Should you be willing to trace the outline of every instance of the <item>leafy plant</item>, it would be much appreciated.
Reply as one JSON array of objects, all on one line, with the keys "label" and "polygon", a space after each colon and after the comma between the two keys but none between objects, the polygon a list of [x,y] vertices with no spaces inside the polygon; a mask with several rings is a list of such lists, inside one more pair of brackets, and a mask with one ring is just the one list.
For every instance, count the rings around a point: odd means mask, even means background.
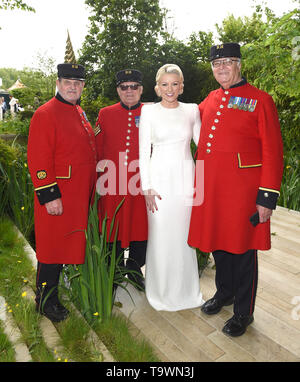
[{"label": "leafy plant", "polygon": [[122,253],[119,258],[116,258],[116,242],[118,227],[117,227],[112,247],[109,244],[115,223],[115,216],[122,205],[124,200],[117,207],[109,228],[109,235],[107,238],[107,217],[105,217],[102,223],[102,234],[99,233],[99,223],[97,205],[99,197],[95,197],[94,205],[90,207],[89,219],[86,234],[86,255],[84,264],[75,266],[71,265],[65,267],[64,272],[65,276],[70,284],[72,294],[76,299],[82,313],[90,324],[96,319],[104,321],[111,317],[115,291],[115,286],[119,286],[125,288],[122,284],[124,278],[125,270],[119,265],[121,261]]},{"label": "leafy plant", "polygon": [[[0,212],[2,216],[5,213],[9,215],[13,221],[27,239],[31,240],[34,228],[34,209],[33,202],[34,194],[33,187],[27,166],[26,154],[20,145],[17,150],[14,142],[13,142],[10,150],[7,151],[6,160],[1,160],[0,165],[0,191],[1,199]],[[17,154],[13,160],[10,154],[13,152],[12,148],[15,148]]]}]

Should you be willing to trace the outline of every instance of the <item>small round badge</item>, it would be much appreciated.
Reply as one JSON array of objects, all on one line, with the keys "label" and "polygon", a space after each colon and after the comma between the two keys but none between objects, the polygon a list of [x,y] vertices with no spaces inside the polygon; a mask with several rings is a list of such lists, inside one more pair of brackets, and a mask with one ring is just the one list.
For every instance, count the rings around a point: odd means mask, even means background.
[{"label": "small round badge", "polygon": [[46,171],[42,170],[40,171],[38,171],[37,174],[37,178],[40,180],[42,180],[46,178],[47,176]]}]

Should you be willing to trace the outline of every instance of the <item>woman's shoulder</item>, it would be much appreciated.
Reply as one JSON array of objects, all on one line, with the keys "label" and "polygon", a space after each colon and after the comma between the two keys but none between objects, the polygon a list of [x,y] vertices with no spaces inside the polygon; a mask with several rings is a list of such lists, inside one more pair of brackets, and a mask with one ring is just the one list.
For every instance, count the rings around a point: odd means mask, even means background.
[{"label": "woman's shoulder", "polygon": [[197,104],[195,103],[186,103],[180,102],[181,107],[185,109],[188,112],[194,113],[196,109],[198,111],[199,108]]},{"label": "woman's shoulder", "polygon": [[150,102],[145,102],[147,103],[143,103],[143,105],[142,109],[152,109],[158,105],[158,103]]},{"label": "woman's shoulder", "polygon": [[142,114],[149,114],[153,112],[158,106],[158,103],[147,103],[143,104],[141,111]]}]

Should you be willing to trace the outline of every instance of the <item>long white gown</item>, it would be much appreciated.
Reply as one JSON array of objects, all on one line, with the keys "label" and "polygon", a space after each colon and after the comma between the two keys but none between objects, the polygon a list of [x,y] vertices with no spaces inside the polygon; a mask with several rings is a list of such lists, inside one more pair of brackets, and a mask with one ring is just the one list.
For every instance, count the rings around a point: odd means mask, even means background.
[{"label": "long white gown", "polygon": [[151,306],[157,310],[174,311],[198,307],[204,303],[200,289],[197,261],[195,250],[188,246],[187,241],[193,197],[194,175],[194,164],[190,149],[191,139],[197,144],[199,139],[201,123],[197,104],[188,104],[180,102],[178,108],[165,108],[159,103],[143,106],[140,121],[139,130],[140,169],[142,190],[153,189],[161,196],[162,200],[156,199],[158,210],[153,213],[148,211],[148,240],[146,257],[145,290],[147,298]]}]

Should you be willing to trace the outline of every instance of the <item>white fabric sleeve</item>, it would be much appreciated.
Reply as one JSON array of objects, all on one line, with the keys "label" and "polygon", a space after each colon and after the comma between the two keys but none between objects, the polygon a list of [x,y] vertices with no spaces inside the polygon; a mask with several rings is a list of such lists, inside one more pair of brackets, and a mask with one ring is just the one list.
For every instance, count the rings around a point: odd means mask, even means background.
[{"label": "white fabric sleeve", "polygon": [[199,137],[200,137],[201,125],[200,112],[198,107],[199,106],[195,104],[193,105],[194,117],[193,134],[193,139],[196,145],[198,145]]},{"label": "white fabric sleeve", "polygon": [[150,165],[151,149],[151,130],[150,115],[149,111],[150,107],[144,106],[142,108],[139,126],[139,162],[141,182],[141,186],[143,191],[151,189]]}]

